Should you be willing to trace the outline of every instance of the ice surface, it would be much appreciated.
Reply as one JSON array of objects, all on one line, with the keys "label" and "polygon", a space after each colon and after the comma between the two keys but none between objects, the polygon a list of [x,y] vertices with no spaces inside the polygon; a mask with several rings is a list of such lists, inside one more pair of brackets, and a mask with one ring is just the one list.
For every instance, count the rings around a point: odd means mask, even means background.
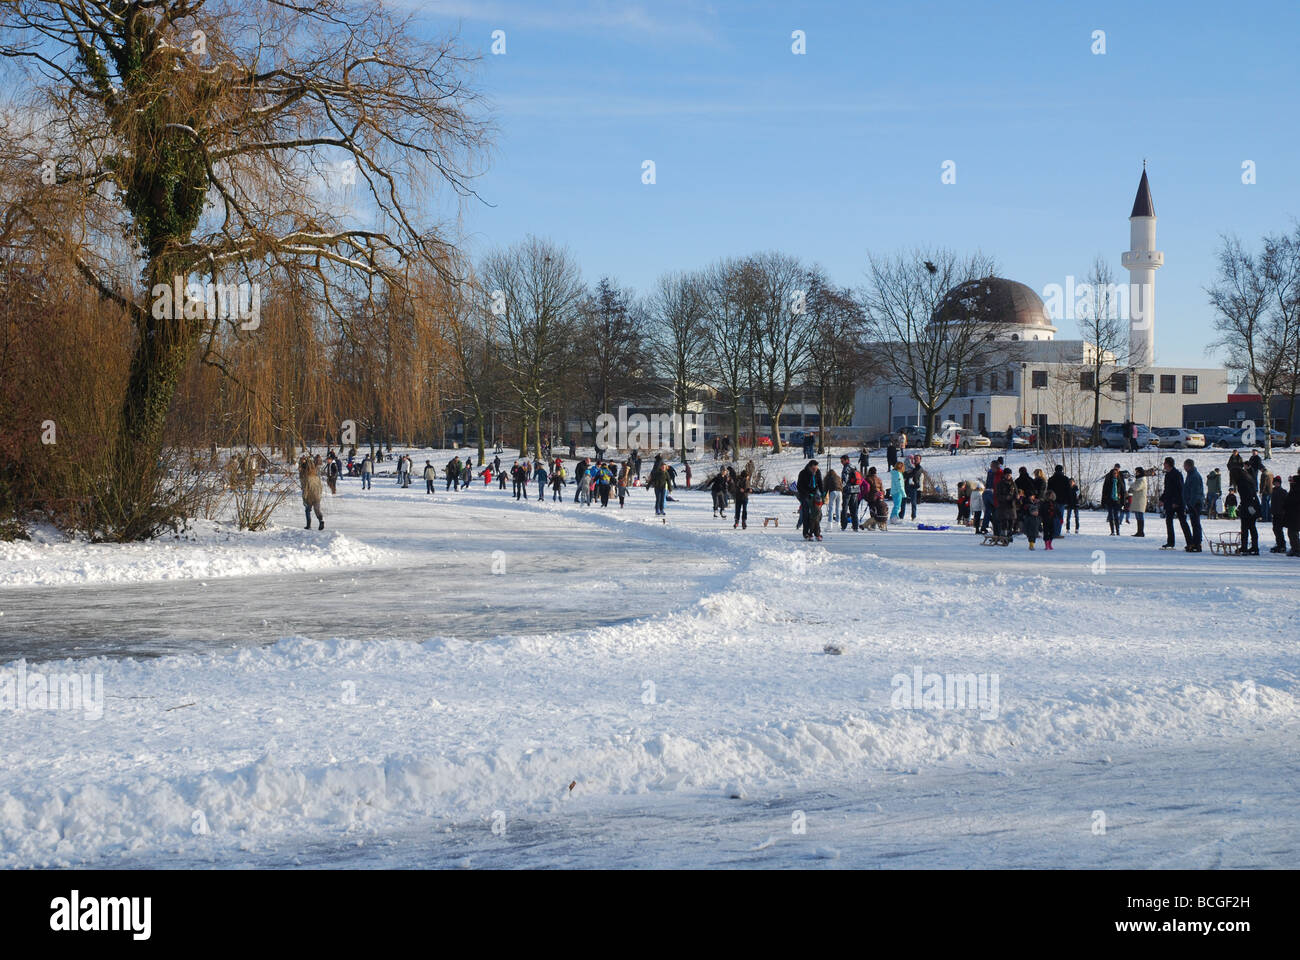
[{"label": "ice surface", "polygon": [[[102,673],[106,700],[102,718],[74,711],[0,710],[0,865],[635,866],[1292,866],[1297,862],[1296,739],[1300,726],[1295,588],[1300,560],[1222,558],[1156,550],[1159,538],[1107,537],[1097,515],[1050,552],[981,547],[969,529],[927,533],[901,523],[886,534],[828,532],[823,545],[806,545],[794,531],[791,498],[754,497],[747,532],[711,517],[707,494],[679,491],[666,524],[654,522],[649,494],[636,490],[626,510],[515,502],[499,490],[434,495],[382,485],[367,493],[349,480],[325,503],[327,528],[368,551],[364,564],[148,583],[14,586],[0,590],[4,670]],[[997,712],[895,708],[896,679],[914,670],[998,677]],[[67,569],[56,545],[27,557],[35,573]],[[951,522],[951,505],[922,505],[921,521]],[[299,512],[290,503],[277,519],[288,532]],[[782,527],[762,529],[762,515],[781,515]],[[1094,550],[1106,551],[1105,573],[1095,573]],[[252,535],[235,550],[265,551]]]}]

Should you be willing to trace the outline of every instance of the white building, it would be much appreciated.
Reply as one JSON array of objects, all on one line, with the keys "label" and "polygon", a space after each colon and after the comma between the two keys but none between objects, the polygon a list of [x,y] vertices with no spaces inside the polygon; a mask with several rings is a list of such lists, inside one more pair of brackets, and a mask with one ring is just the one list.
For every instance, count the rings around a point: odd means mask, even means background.
[{"label": "white building", "polygon": [[[1080,340],[1061,340],[1041,296],[1023,283],[996,277],[969,282],[949,292],[944,302],[975,303],[998,327],[994,338],[1008,342],[1004,362],[986,375],[974,377],[938,411],[937,422],[948,419],[983,433],[1017,425],[1073,424],[1091,427],[1093,396],[1089,366],[1097,354],[1093,344]],[[1120,258],[1131,279],[1127,301],[1130,359],[1126,365],[1103,368],[1107,381],[1102,394],[1100,416],[1102,424],[1132,419],[1153,427],[1183,426],[1183,404],[1225,403],[1231,387],[1227,371],[1221,368],[1179,368],[1155,366],[1155,272],[1164,263],[1164,254],[1156,249],[1156,219],[1145,167],[1130,217],[1130,248]],[[923,422],[924,412],[902,385],[896,382],[877,382],[857,388],[853,424],[869,435]]]}]

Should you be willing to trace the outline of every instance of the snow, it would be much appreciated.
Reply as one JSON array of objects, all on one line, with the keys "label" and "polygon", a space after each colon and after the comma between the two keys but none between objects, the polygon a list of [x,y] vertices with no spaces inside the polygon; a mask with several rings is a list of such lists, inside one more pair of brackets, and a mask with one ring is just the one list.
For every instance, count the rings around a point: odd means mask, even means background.
[{"label": "snow", "polygon": [[232,524],[198,521],[189,531],[150,543],[100,544],[65,539],[48,530],[37,530],[32,541],[0,542],[0,587],[146,582],[268,575],[374,565],[384,560],[384,553],[335,531],[309,533],[304,530],[274,528],[254,533],[238,531]]},{"label": "snow", "polygon": [[[102,675],[104,711],[0,708],[0,866],[757,866],[1282,866],[1296,863],[1300,821],[1293,750],[1300,719],[1295,587],[1300,561],[1278,556],[1243,559],[1158,551],[1159,538],[1108,537],[1097,514],[1050,552],[984,547],[967,528],[925,532],[906,522],[883,534],[828,531],[823,544],[805,544],[794,530],[791,497],[753,497],[748,531],[711,517],[707,493],[679,491],[659,524],[648,492],[635,489],[625,510],[546,502],[518,503],[497,488],[431,495],[380,478],[371,492],[348,478],[325,504],[326,532],[291,529],[300,507],[287,503],[268,535],[205,531],[192,541],[109,547],[60,543],[19,544],[1,555],[0,673]],[[916,672],[997,678],[995,710],[899,705],[896,691]],[[976,470],[995,454],[926,455],[930,470]],[[918,521],[951,524],[953,506],[923,503]],[[788,461],[792,478],[801,459],[787,453],[767,464],[771,481]],[[1227,452],[1190,455],[1222,464]]]}]

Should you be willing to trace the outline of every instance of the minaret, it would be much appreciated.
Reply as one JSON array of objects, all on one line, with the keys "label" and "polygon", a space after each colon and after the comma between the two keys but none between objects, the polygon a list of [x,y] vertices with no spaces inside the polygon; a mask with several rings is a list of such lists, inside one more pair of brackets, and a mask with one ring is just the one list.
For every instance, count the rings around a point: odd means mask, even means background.
[{"label": "minaret", "polygon": [[1156,249],[1156,220],[1144,161],[1142,175],[1130,217],[1130,249],[1122,254],[1122,266],[1130,272],[1130,323],[1128,364],[1135,369],[1154,364],[1155,271],[1163,265],[1165,255]]}]

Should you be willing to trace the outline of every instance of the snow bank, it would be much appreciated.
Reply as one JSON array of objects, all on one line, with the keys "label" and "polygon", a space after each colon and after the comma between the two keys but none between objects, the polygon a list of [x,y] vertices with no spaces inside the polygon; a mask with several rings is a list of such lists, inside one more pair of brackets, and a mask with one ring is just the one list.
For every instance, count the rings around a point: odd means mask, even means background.
[{"label": "snow bank", "polygon": [[32,541],[0,542],[0,587],[183,580],[291,573],[380,564],[388,554],[335,531],[314,531],[274,528],[261,532],[239,531],[225,524],[203,523],[184,535],[142,543],[99,544],[61,539],[44,532]]}]

